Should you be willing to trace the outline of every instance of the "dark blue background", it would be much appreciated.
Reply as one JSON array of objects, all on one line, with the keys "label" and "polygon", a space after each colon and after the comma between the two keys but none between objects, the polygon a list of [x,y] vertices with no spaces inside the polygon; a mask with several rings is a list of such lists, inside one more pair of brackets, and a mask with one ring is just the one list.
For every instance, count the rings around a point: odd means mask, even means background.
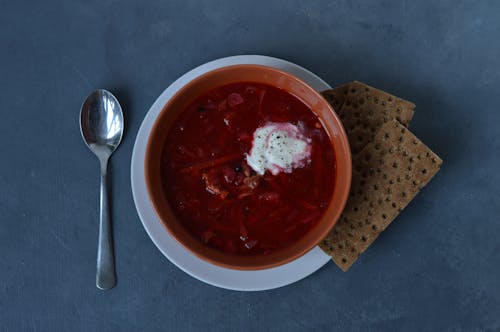
[{"label": "dark blue background", "polygon": [[[500,1],[203,1],[0,1],[0,255],[0,331],[182,331],[331,330],[500,331],[500,203],[499,199],[500,131]],[[444,159],[443,170],[346,274],[331,263],[304,280],[290,286],[268,292],[244,293],[218,289],[193,279],[167,261],[148,238],[135,211],[130,188],[130,158],[137,130],[150,105],[173,80],[192,68],[207,61],[234,54],[263,54],[284,58],[312,70],[333,85],[357,79],[416,102],[417,108],[411,129]],[[81,140],[78,122],[79,107],[90,90],[103,87],[112,90],[121,100],[126,119],[126,136],[112,160],[112,193],[118,286],[107,293],[95,289],[95,266],[98,223],[98,164]]]}]

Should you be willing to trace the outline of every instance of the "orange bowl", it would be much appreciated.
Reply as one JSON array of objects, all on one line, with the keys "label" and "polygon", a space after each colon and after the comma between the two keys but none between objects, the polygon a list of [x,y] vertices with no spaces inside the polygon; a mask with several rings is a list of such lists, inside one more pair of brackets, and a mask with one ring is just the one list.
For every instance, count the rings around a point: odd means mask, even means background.
[{"label": "orange bowl", "polygon": [[[159,218],[167,230],[178,242],[195,255],[208,262],[227,268],[243,270],[255,270],[275,267],[291,261],[303,255],[315,247],[329,232],[337,221],[345,205],[350,188],[351,178],[351,156],[348,140],[340,120],[328,102],[316,91],[308,85],[293,75],[274,68],[258,65],[236,65],[220,68],[202,75],[188,83],[175,94],[163,108],[152,128],[147,145],[145,161],[145,179],[150,199]],[[292,94],[301,100],[317,115],[324,127],[331,141],[336,159],[335,182],[332,196],[327,209],[314,227],[295,243],[287,247],[265,255],[252,255],[246,256],[228,253],[212,248],[204,244],[192,235],[175,216],[168,201],[161,184],[160,167],[161,154],[168,132],[181,112],[197,97],[215,88],[228,84],[245,81],[267,84],[284,90]]]}]

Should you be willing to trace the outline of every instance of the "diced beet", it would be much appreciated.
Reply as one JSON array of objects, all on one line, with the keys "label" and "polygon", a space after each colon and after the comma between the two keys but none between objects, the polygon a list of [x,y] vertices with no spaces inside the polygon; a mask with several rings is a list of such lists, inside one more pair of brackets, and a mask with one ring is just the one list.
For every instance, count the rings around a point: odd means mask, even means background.
[{"label": "diced beet", "polygon": [[229,184],[233,184],[237,176],[237,175],[233,168],[229,167],[230,166],[225,166],[222,170],[222,174],[225,181]]},{"label": "diced beet", "polygon": [[248,239],[248,233],[245,227],[244,226],[240,226],[240,240],[245,241]]},{"label": "diced beet", "polygon": [[224,112],[227,108],[227,101],[225,99],[219,103],[217,109],[218,107],[218,111]]},{"label": "diced beet", "polygon": [[203,158],[205,154],[204,153],[203,149],[199,146],[197,146],[194,148],[195,154],[196,152],[197,157],[202,158]]},{"label": "diced beet", "polygon": [[227,103],[229,107],[234,107],[243,103],[244,103],[244,100],[242,96],[238,93],[232,93],[228,95],[227,99]]},{"label": "diced beet", "polygon": [[258,243],[258,240],[252,240],[250,241],[245,243],[245,247],[250,250],[251,249],[255,247]]},{"label": "diced beet", "polygon": [[245,89],[245,93],[248,94],[253,95],[257,92],[257,88],[253,86],[247,86]]},{"label": "diced beet", "polygon": [[209,242],[211,238],[215,235],[214,231],[210,229],[203,231],[201,238],[202,238],[202,242],[206,244],[207,243]]}]

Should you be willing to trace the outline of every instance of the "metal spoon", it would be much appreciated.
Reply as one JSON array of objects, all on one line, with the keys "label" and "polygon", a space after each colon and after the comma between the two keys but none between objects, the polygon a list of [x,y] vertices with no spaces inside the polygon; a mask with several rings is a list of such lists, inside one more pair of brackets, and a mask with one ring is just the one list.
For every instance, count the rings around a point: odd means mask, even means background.
[{"label": "metal spoon", "polygon": [[105,90],[96,90],[89,95],[81,107],[80,118],[80,127],[82,136],[88,147],[98,158],[100,162],[101,175],[100,196],[100,220],[98,250],[97,262],[96,285],[99,289],[106,290],[112,288],[116,282],[111,223],[108,204],[107,175],[107,169],[108,159],[115,150],[121,141],[124,128],[124,121],[121,107],[116,98],[109,92]]}]

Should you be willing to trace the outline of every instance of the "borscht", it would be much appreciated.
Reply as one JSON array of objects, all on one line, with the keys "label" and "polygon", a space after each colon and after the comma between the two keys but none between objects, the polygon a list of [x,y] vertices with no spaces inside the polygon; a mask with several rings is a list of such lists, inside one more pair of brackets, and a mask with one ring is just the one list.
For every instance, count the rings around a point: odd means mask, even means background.
[{"label": "borscht", "polygon": [[305,103],[287,91],[265,84],[250,82],[238,82],[216,88],[198,97],[183,110],[170,129],[163,147],[160,166],[162,187],[174,214],[189,232],[206,245],[226,252],[244,255],[267,254],[294,244],[316,225],[330,202],[335,182],[335,156],[332,144],[319,119]]}]

